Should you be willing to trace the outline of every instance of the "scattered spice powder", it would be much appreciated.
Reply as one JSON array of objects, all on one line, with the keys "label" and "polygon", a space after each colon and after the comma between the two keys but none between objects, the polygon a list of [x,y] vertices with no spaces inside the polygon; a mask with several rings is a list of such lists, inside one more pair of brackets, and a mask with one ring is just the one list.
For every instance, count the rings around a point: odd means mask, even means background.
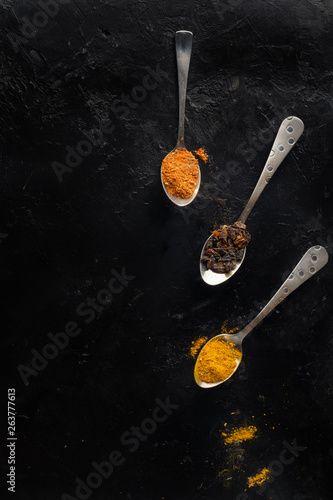
[{"label": "scattered spice powder", "polygon": [[200,337],[191,342],[190,353],[191,357],[194,359],[196,355],[200,349],[207,341],[208,337]]},{"label": "scattered spice powder", "polygon": [[202,147],[197,150],[193,152],[205,163],[207,163],[209,159],[208,155],[204,149]]},{"label": "scattered spice powder", "polygon": [[217,473],[217,477],[221,480],[224,487],[227,487],[231,485],[231,482],[233,482],[235,477],[235,473],[239,473],[244,472],[243,465],[244,467],[245,454],[243,449],[239,447],[232,447],[234,448],[229,448],[228,453],[223,461],[223,468]]},{"label": "scattered spice powder", "polygon": [[229,433],[223,432],[221,432],[221,434],[224,438],[225,443],[227,444],[231,444],[237,442],[242,442],[244,441],[253,439],[256,433],[257,433],[257,429],[256,426],[251,425],[253,426],[242,427],[234,429]]},{"label": "scattered spice powder", "polygon": [[176,197],[184,199],[189,199],[193,194],[196,188],[199,174],[199,168],[198,161],[190,151],[186,150],[180,150],[176,149],[168,154],[163,160],[161,173],[162,175],[162,181],[165,187],[170,194]]},{"label": "scattered spice powder", "polygon": [[208,342],[199,355],[196,364],[196,374],[200,380],[206,383],[215,383],[222,382],[231,376],[237,367],[242,356],[241,352],[233,342],[217,337]]},{"label": "scattered spice powder", "polygon": [[234,329],[228,329],[227,326],[229,322],[228,318],[227,320],[225,320],[221,327],[221,334],[230,334],[235,332],[238,331],[239,328],[237,327],[232,328]]},{"label": "scattered spice powder", "polygon": [[263,468],[262,471],[253,476],[249,478],[248,479],[248,485],[249,487],[256,486],[261,486],[266,480],[270,478],[271,474],[270,470],[266,467],[267,468]]}]

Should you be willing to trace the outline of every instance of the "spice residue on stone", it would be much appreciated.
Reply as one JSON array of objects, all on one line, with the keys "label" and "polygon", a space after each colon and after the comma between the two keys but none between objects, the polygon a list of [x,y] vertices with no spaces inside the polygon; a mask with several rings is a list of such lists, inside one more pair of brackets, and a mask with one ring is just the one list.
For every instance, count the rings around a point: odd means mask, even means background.
[{"label": "spice residue on stone", "polygon": [[197,150],[193,152],[205,163],[206,163],[210,160],[209,159],[208,155],[204,149],[202,147]]},{"label": "spice residue on stone", "polygon": [[228,319],[224,321],[221,327],[220,332],[222,334],[231,334],[237,331],[238,331],[239,328],[237,327],[231,328],[233,329],[227,328],[229,321]]},{"label": "spice residue on stone", "polygon": [[194,359],[197,354],[202,346],[207,342],[208,337],[206,336],[202,337],[200,337],[193,341],[192,341],[190,349],[190,356]]},{"label": "spice residue on stone", "polygon": [[230,432],[221,431],[221,434],[224,439],[225,444],[232,444],[236,442],[241,442],[253,439],[255,436],[257,432],[257,427],[253,425],[249,426],[236,428],[234,429]]},{"label": "spice residue on stone", "polygon": [[260,486],[266,481],[270,478],[271,474],[270,470],[266,467],[267,468],[264,468],[259,472],[255,475],[248,478],[248,486],[251,487],[256,486]]},{"label": "spice residue on stone", "polygon": [[190,151],[186,150],[176,150],[171,152],[163,159],[161,173],[162,177],[162,181],[167,191],[172,195],[178,198],[189,199],[194,194],[197,184],[199,173],[199,166],[198,161]]},{"label": "spice residue on stone", "polygon": [[206,383],[215,383],[222,382],[231,376],[236,369],[240,361],[242,356],[241,352],[233,342],[217,337],[208,342],[199,355],[196,364],[196,376],[202,381]]}]

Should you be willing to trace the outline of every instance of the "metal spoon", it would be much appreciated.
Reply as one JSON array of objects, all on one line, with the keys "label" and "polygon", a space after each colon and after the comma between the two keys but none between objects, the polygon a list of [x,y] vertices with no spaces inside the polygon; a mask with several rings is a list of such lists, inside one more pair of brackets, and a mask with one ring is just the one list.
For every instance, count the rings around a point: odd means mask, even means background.
[{"label": "metal spoon", "polygon": [[[174,149],[169,154],[177,150],[186,150],[184,139],[185,104],[186,100],[186,93],[188,74],[192,48],[192,40],[193,36],[192,32],[182,30],[176,32],[175,36],[176,52],[178,75],[179,99],[179,114],[178,137],[176,145]],[[199,190],[201,179],[200,167],[196,187],[192,196],[187,199],[177,197],[169,193],[164,184],[162,178],[162,167],[161,169],[161,180],[164,191],[170,200],[178,206],[186,206],[194,200]]]},{"label": "metal spoon", "polygon": [[[308,279],[318,272],[328,261],[328,254],[325,248],[318,246],[313,246],[308,250],[284,283],[269,302],[251,322],[240,332],[233,334],[223,334],[213,337],[201,350],[197,359],[194,371],[194,377],[197,384],[203,388],[212,388],[228,380],[236,371],[242,359],[242,343],[245,337],[277,306],[289,295]],[[216,338],[232,342],[239,349],[240,353],[239,359],[236,360],[236,366],[233,372],[226,379],[213,383],[207,383],[201,380],[198,375],[197,370],[198,359],[206,348],[206,346]],[[223,358],[220,362],[223,363]]]},{"label": "metal spoon", "polygon": [[[304,131],[304,124],[301,119],[291,116],[283,120],[279,129],[264,168],[251,196],[238,220],[244,224],[246,220],[262,192],[284,159],[290,151]],[[241,261],[237,263],[236,268],[227,274],[219,274],[207,269],[201,261],[204,254],[207,241],[214,236],[212,234],[206,241],[203,246],[200,258],[200,273],[203,280],[210,285],[217,285],[227,280],[237,272],[243,262],[245,255],[245,250]]]}]

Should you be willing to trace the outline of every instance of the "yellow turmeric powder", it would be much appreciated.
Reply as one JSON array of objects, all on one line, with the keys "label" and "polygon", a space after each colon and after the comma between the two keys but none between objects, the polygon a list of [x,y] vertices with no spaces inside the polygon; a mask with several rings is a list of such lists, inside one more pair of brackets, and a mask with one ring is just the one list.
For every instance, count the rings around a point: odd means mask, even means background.
[{"label": "yellow turmeric powder", "polygon": [[196,364],[196,376],[202,381],[206,383],[215,383],[222,382],[231,376],[236,369],[242,357],[242,353],[234,343],[221,337],[217,337],[209,341],[199,354]]},{"label": "yellow turmeric powder", "polygon": [[161,168],[162,181],[165,187],[170,194],[178,198],[187,199],[193,195],[197,185],[199,170],[199,166],[198,161],[190,151],[186,150],[180,150],[176,149],[168,154],[162,161],[162,170]]},{"label": "yellow turmeric powder", "polygon": [[238,331],[239,328],[237,327],[235,327],[232,329],[227,328],[227,326],[229,322],[228,318],[227,320],[224,321],[221,327],[220,333],[223,334],[223,333],[230,334],[235,332]]},{"label": "yellow turmeric powder", "polygon": [[192,358],[195,358],[196,355],[200,349],[207,341],[207,337],[200,337],[193,341],[192,341],[190,349],[190,354]]},{"label": "yellow turmeric powder", "polygon": [[255,435],[257,432],[257,427],[253,426],[242,427],[234,429],[229,433],[225,432],[221,432],[222,437],[224,438],[224,442],[227,444],[231,444],[237,442],[242,442],[248,440],[253,439]]},{"label": "yellow turmeric powder", "polygon": [[266,467],[267,468],[263,468],[262,471],[261,471],[255,475],[249,478],[248,479],[248,485],[249,487],[256,486],[261,486],[266,480],[270,478],[271,474],[270,470]]}]

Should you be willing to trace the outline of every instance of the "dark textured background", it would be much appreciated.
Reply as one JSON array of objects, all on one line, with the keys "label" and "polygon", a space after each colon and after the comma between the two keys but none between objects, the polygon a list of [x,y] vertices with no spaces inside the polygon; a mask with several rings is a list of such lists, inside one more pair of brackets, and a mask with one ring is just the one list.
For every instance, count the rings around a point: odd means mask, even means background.
[{"label": "dark textured background", "polygon": [[[214,336],[227,319],[229,328],[242,325],[263,306],[310,245],[320,243],[333,253],[332,191],[333,123],[333,5],[331,0],[270,0],[101,1],[77,0],[58,3],[51,17],[35,16],[43,8],[35,1],[3,0],[0,6],[0,78],[1,194],[0,245],[2,302],[1,306],[3,368],[1,412],[5,416],[7,387],[17,388],[17,499],[22,500],[55,500],[65,493],[75,498],[76,477],[84,481],[93,470],[91,463],[104,461],[113,449],[121,450],[127,460],[87,498],[106,500],[242,500],[260,498],[258,489],[245,490],[248,477],[279,458],[285,441],[306,447],[267,487],[260,497],[275,500],[327,500],[332,498],[333,432],[333,405],[332,262],[291,296],[245,341],[243,365],[228,383],[207,392],[194,385],[193,360],[189,356],[190,343],[200,335]],[[281,120],[292,113],[305,121],[305,132],[267,188],[247,221],[253,238],[241,270],[227,284],[213,288],[203,284],[197,268],[201,248],[214,222],[236,220],[258,179]],[[189,150],[204,146],[210,157],[210,166],[202,166],[203,185],[194,204],[180,210],[167,200],[160,183],[159,171],[162,158],[175,146],[178,120],[177,87],[174,33],[181,28],[194,32],[186,111],[186,142]],[[69,321],[76,321],[83,331],[25,386],[16,367],[31,364],[33,348],[41,353],[51,333],[62,332]],[[179,406],[133,453],[119,442],[122,434],[151,416],[156,398],[167,399]],[[136,277],[88,324],[75,312],[80,303],[106,287],[114,270],[122,271]],[[110,119],[114,128],[60,183],[51,164],[65,163],[66,145],[75,148],[85,138],[83,131],[96,131]],[[227,449],[218,431],[245,424],[255,424],[260,431],[256,440]],[[134,90],[158,64],[160,69],[156,87],[143,95]],[[2,449],[2,478],[8,472],[5,427]],[[42,24],[35,32],[25,31],[26,19]],[[123,102],[132,91],[130,105]]]}]

